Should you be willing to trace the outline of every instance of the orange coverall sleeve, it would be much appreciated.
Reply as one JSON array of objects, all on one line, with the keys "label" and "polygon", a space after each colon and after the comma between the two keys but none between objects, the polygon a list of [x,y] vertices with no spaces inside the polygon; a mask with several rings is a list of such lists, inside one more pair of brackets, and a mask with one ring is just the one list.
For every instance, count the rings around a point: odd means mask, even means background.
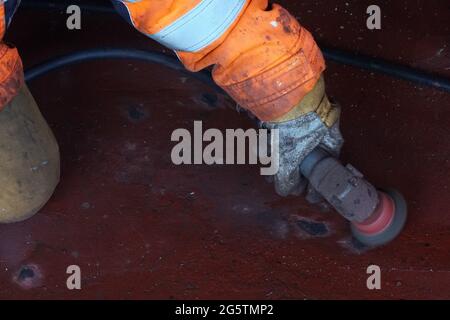
[{"label": "orange coverall sleeve", "polygon": [[[188,69],[194,72],[214,64],[213,77],[217,84],[233,97],[236,102],[256,115],[260,120],[269,121],[281,117],[297,105],[307,93],[311,91],[325,68],[325,63],[321,52],[310,33],[300,25],[296,18],[278,4],[269,5],[267,0],[225,0],[190,0],[123,0],[133,25],[141,32],[175,50],[179,58]],[[207,46],[184,46],[177,46],[176,41],[181,42],[186,39],[198,37],[199,32],[215,41],[202,41]],[[186,28],[185,36],[167,45],[168,39],[174,34],[179,33]],[[214,5],[223,10],[223,17],[212,11]],[[232,22],[226,20],[229,13],[234,15]],[[223,28],[224,23],[228,23],[222,33],[213,31]],[[189,24],[196,25],[198,29],[190,29]],[[211,30],[206,34],[203,29]],[[205,22],[201,23],[202,15]],[[216,38],[210,36],[211,32]],[[212,21],[217,21],[215,26]],[[232,2],[235,7],[231,7]]]},{"label": "orange coverall sleeve", "polygon": [[24,82],[23,68],[21,59],[16,48],[10,48],[2,41],[6,30],[6,20],[4,4],[0,4],[0,9],[0,111],[17,95]]}]

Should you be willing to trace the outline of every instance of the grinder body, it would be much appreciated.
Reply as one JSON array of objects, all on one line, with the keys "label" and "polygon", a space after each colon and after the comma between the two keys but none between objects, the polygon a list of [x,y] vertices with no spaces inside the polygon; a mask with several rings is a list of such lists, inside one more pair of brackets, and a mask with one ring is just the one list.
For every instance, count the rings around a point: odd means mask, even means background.
[{"label": "grinder body", "polygon": [[407,214],[406,203],[402,196],[394,190],[379,191],[365,179],[362,173],[349,164],[345,166],[337,159],[330,155],[325,149],[318,147],[310,153],[300,165],[300,170],[303,176],[307,178],[312,187],[345,218],[351,222],[353,235],[362,243],[369,246],[379,246],[391,241],[400,233],[404,226]]}]

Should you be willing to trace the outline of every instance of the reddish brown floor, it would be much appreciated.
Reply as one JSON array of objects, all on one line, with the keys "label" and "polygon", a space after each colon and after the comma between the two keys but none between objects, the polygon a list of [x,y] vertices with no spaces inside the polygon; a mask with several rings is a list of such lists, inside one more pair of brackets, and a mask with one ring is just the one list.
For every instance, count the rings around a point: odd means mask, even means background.
[{"label": "reddish brown floor", "polygon": [[[347,142],[342,157],[358,167],[377,186],[393,186],[402,191],[408,201],[410,218],[403,234],[388,246],[371,251],[357,247],[351,240],[347,223],[334,212],[323,213],[298,198],[280,198],[260,175],[257,167],[235,166],[207,166],[175,167],[170,161],[171,133],[176,128],[192,128],[193,120],[203,120],[205,126],[222,129],[252,127],[254,123],[244,115],[234,112],[232,104],[220,98],[214,108],[205,102],[212,92],[202,84],[163,67],[130,61],[92,62],[55,72],[31,83],[30,87],[60,144],[62,156],[62,180],[53,198],[39,214],[24,223],[0,226],[0,298],[140,298],[213,299],[220,298],[253,299],[450,298],[450,201],[449,197],[450,95],[387,77],[330,63],[326,74],[329,91],[345,107],[341,126]],[[450,15],[446,1],[415,1],[416,7],[406,8],[406,1],[385,2],[385,29],[374,34],[364,29],[365,1],[311,1],[283,1],[325,43],[374,55],[448,75],[450,66],[448,22]],[[64,32],[64,15],[31,14],[22,9],[14,23],[8,38],[21,49],[27,67],[59,53],[101,45],[132,46],[149,49],[155,46],[115,16],[85,14],[82,31]],[[83,277],[82,290],[74,292],[66,289],[66,267],[73,264],[80,265]],[[374,292],[366,289],[366,268],[373,263],[382,268],[382,290]],[[320,236],[310,235],[300,227],[306,218],[325,224],[329,232]]]}]

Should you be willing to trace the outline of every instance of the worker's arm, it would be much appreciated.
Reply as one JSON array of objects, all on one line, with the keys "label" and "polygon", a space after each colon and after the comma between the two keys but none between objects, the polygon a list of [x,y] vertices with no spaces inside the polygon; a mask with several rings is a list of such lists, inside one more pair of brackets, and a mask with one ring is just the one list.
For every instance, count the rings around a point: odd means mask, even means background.
[{"label": "worker's arm", "polygon": [[166,46],[177,51],[178,56],[188,69],[196,71],[211,65],[215,65],[213,73],[214,80],[223,88],[243,107],[254,113],[260,120],[267,121],[274,120],[285,115],[313,88],[325,67],[324,60],[318,47],[309,32],[300,26],[298,22],[287,10],[275,4],[270,8],[267,0],[159,0],[119,1],[113,0],[119,10],[138,30]]},{"label": "worker's arm", "polygon": [[266,127],[279,130],[279,151],[280,169],[274,178],[277,192],[282,195],[297,194],[303,191],[305,186],[299,171],[299,164],[319,144],[333,153],[338,154],[343,141],[338,128],[339,109],[330,103],[325,93],[325,85],[321,75],[325,68],[324,58],[310,33],[286,10],[277,4],[269,5],[268,0],[139,0],[132,1],[122,0],[112,0],[118,11],[138,30],[151,38],[176,51],[177,55],[187,68],[194,72],[214,64],[213,77],[217,84],[230,94],[239,105],[249,110],[261,120]]}]

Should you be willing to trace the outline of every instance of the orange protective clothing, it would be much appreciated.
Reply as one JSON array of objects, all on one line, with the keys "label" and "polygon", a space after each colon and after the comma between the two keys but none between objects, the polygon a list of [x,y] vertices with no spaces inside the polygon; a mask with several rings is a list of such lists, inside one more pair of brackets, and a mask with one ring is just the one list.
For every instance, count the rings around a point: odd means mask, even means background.
[{"label": "orange protective clothing", "polygon": [[[321,52],[310,33],[300,25],[295,17],[276,3],[269,8],[268,0],[230,0],[225,4],[224,0],[123,0],[132,23],[138,30],[164,44],[176,32],[186,29],[185,38],[194,37],[188,26],[204,16],[205,24],[197,23],[200,29],[208,29],[204,36],[208,38],[213,31],[227,23],[227,28],[221,33],[215,33],[216,38],[213,42],[201,41],[209,44],[197,50],[183,50],[175,43],[173,48],[188,70],[197,71],[214,64],[213,76],[215,81],[243,107],[249,110],[263,121],[271,121],[284,115],[297,105],[314,87],[325,68],[325,63]],[[226,6],[223,16],[214,16],[217,26],[208,21],[208,15],[214,15],[214,5],[216,11]],[[226,19],[229,15],[233,15],[232,24]],[[238,6],[239,12],[233,11]]]},{"label": "orange protective clothing", "polygon": [[[325,68],[323,56],[310,33],[300,25],[296,19],[280,6],[275,4],[270,7],[267,0],[112,0],[118,3],[122,3],[132,24],[141,32],[175,50],[179,58],[189,70],[196,71],[214,64],[213,79],[243,107],[249,110],[262,121],[273,121],[289,113],[313,89]],[[22,64],[16,49],[12,48],[1,42],[0,47],[0,110],[16,95],[23,82]],[[2,3],[0,13],[2,38],[5,30],[5,9]]]},{"label": "orange protective clothing", "polygon": [[0,4],[0,9],[0,111],[17,95],[24,82],[23,68],[21,59],[16,48],[12,48],[8,46],[3,42],[3,38],[6,28],[6,21],[4,4]]}]

